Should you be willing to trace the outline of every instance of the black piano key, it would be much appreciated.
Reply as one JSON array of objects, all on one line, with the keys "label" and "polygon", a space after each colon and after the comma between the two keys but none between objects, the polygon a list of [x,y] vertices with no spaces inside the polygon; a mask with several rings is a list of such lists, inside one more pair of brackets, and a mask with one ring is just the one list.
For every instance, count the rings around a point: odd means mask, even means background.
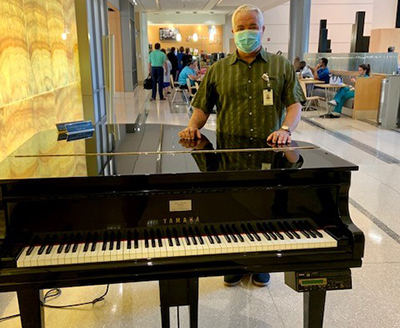
[{"label": "black piano key", "polygon": [[237,236],[238,240],[243,243],[244,241],[244,239],[240,232],[238,228],[235,224],[232,224],[232,228],[234,232]]},{"label": "black piano key", "polygon": [[232,242],[230,237],[228,235],[226,231],[224,226],[222,225],[220,225],[220,229],[227,242],[230,243]]},{"label": "black piano key", "polygon": [[68,240],[66,244],[65,251],[65,253],[69,253],[71,249],[73,244],[74,244],[75,238],[74,234],[70,234]]},{"label": "black piano key", "polygon": [[268,226],[267,223],[263,222],[265,223],[262,223],[262,226],[266,232],[270,235],[273,240],[277,240],[278,238]]},{"label": "black piano key", "polygon": [[208,227],[209,226],[205,226],[204,229],[205,232],[210,243],[213,244],[215,243],[213,238],[212,237],[212,236]]},{"label": "black piano key", "polygon": [[257,227],[259,231],[263,234],[265,238],[269,241],[271,240],[271,238],[267,232],[265,230],[260,223],[257,223]]},{"label": "black piano key", "polygon": [[241,224],[241,228],[242,230],[247,236],[251,242],[254,242],[254,238],[253,237],[248,230],[245,224]]},{"label": "black piano key", "polygon": [[173,233],[175,240],[177,246],[180,246],[179,236],[178,232],[176,228],[174,228],[173,231]]},{"label": "black piano key", "polygon": [[195,234],[193,228],[191,227],[189,227],[189,235],[191,239],[193,244],[196,245],[198,244],[196,238],[195,239]]},{"label": "black piano key", "polygon": [[168,241],[170,247],[171,247],[175,246],[173,244],[173,242],[170,230],[168,227],[166,230]]},{"label": "black piano key", "polygon": [[80,242],[81,242],[81,234],[78,233],[76,236],[74,246],[73,244],[72,252],[75,253],[76,253],[77,250]]},{"label": "black piano key", "polygon": [[280,232],[278,232],[274,225],[270,222],[268,222],[268,226],[273,233],[276,234],[277,237],[281,240],[285,239],[284,238]]},{"label": "black piano key", "polygon": [[110,250],[111,252],[114,248],[115,238],[116,240],[115,236],[115,232],[113,230],[110,235],[109,251]]},{"label": "black piano key", "polygon": [[254,229],[254,227],[249,223],[248,222],[247,226],[249,230],[253,235],[257,241],[261,241],[261,237],[258,235]]},{"label": "black piano key", "polygon": [[283,224],[288,231],[290,231],[291,234],[297,239],[301,239],[299,234],[290,226],[288,222],[284,221],[286,222],[283,222]]},{"label": "black piano key", "polygon": [[282,232],[283,231],[289,238],[290,239],[294,239],[293,235],[289,232],[283,224],[282,222],[278,222],[278,224],[277,222],[278,226]]},{"label": "black piano key", "polygon": [[307,238],[309,238],[307,239],[311,238],[310,236],[305,230],[301,229],[301,228],[297,222],[298,221],[294,221],[292,222],[295,228],[296,229]]},{"label": "black piano key", "polygon": [[83,250],[83,252],[87,252],[89,248],[90,244],[90,243],[92,240],[92,234],[90,233],[89,232],[86,236],[85,240],[85,244]]},{"label": "black piano key", "polygon": [[139,248],[139,235],[136,229],[134,232],[134,248],[137,249]]},{"label": "black piano key", "polygon": [[221,242],[221,241],[215,228],[212,224],[211,226],[211,232],[212,232],[214,237],[218,244],[222,243]]},{"label": "black piano key", "polygon": [[237,243],[238,242],[238,238],[237,238],[232,230],[232,228],[228,225],[226,225],[226,230],[232,239],[234,243]]},{"label": "black piano key", "polygon": [[156,246],[155,233],[153,229],[150,230],[151,244],[152,248],[155,248]]},{"label": "black piano key", "polygon": [[27,252],[26,255],[26,256],[30,256],[32,253],[35,246],[33,245],[29,247]]},{"label": "black piano key", "polygon": [[323,238],[323,235],[318,231],[314,228],[312,226],[308,221],[304,221],[305,226],[311,231],[315,233],[319,238]]},{"label": "black piano key", "polygon": [[48,245],[47,250],[46,248],[45,254],[50,254],[53,248],[53,245]]},{"label": "black piano key", "polygon": [[95,233],[93,237],[92,243],[91,252],[94,252],[96,250],[98,239],[98,233]]},{"label": "black piano key", "polygon": [[159,247],[163,247],[162,236],[160,229],[157,229],[157,238]]},{"label": "black piano key", "polygon": [[132,247],[132,232],[129,230],[127,234],[127,249],[131,249]]},{"label": "black piano key", "polygon": [[308,229],[303,221],[299,220],[298,223],[303,230],[307,231],[308,234],[310,234],[312,238],[317,238],[317,236],[313,231]]},{"label": "black piano key", "polygon": [[117,236],[116,245],[116,249],[119,250],[121,249],[121,243],[122,235],[120,231],[118,231]]},{"label": "black piano key", "polygon": [[198,237],[199,241],[201,245],[204,245],[204,241],[202,237],[201,233],[198,227],[195,227],[195,231]]},{"label": "black piano key", "polygon": [[145,229],[144,232],[144,236],[145,248],[149,248],[149,242],[148,238],[149,238],[147,229]]},{"label": "black piano key", "polygon": [[103,238],[102,251],[106,251],[107,249],[107,244],[109,239],[109,235],[108,232],[105,232]]},{"label": "black piano key", "polygon": [[187,231],[186,227],[183,227],[182,230],[183,234],[186,244],[186,245],[190,246],[191,244],[188,231]]}]

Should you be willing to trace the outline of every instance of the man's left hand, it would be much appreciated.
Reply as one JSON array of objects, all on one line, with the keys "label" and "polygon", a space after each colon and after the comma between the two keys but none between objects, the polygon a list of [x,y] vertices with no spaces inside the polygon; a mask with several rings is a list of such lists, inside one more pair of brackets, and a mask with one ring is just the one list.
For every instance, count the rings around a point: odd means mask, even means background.
[{"label": "man's left hand", "polygon": [[284,130],[279,130],[272,133],[272,134],[268,136],[267,141],[268,142],[270,142],[274,144],[284,144],[291,143],[291,137],[289,132]]}]

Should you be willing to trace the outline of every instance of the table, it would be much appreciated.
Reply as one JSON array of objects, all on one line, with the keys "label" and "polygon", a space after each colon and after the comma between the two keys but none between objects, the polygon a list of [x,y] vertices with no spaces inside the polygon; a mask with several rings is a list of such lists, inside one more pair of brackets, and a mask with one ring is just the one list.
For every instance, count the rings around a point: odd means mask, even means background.
[{"label": "table", "polygon": [[304,82],[304,83],[306,86],[307,95],[305,96],[311,96],[313,95],[314,85],[317,84],[325,84],[325,82],[320,80],[313,79],[307,78],[309,79],[301,79],[298,81]]}]

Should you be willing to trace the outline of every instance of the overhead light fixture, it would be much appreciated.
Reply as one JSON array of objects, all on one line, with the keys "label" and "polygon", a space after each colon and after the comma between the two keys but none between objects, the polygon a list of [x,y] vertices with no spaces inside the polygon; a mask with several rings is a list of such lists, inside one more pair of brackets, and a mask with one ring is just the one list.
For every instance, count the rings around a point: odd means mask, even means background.
[{"label": "overhead light fixture", "polygon": [[64,40],[67,40],[67,33],[62,33],[61,37],[63,41]]},{"label": "overhead light fixture", "polygon": [[193,36],[193,41],[196,42],[199,40],[199,37],[197,33],[194,33]]},{"label": "overhead light fixture", "polygon": [[178,33],[176,36],[176,40],[179,42],[183,41],[182,40],[182,36],[181,33]]}]

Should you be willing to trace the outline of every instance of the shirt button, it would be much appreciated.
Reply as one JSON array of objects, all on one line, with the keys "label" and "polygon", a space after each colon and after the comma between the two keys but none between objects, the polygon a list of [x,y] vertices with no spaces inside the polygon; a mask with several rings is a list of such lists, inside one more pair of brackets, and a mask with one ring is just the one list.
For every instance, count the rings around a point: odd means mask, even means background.
[{"label": "shirt button", "polygon": [[249,65],[249,69],[251,69],[251,65]]},{"label": "shirt button", "polygon": [[252,112],[250,112],[249,115],[252,115]]},{"label": "shirt button", "polygon": [[251,140],[253,140],[252,136],[250,139]]},{"label": "shirt button", "polygon": [[252,96],[249,96],[249,99],[252,99]]},{"label": "shirt button", "polygon": [[251,83],[251,80],[248,80],[248,83]]},{"label": "shirt button", "polygon": [[249,130],[252,132],[255,130],[251,129]]}]

